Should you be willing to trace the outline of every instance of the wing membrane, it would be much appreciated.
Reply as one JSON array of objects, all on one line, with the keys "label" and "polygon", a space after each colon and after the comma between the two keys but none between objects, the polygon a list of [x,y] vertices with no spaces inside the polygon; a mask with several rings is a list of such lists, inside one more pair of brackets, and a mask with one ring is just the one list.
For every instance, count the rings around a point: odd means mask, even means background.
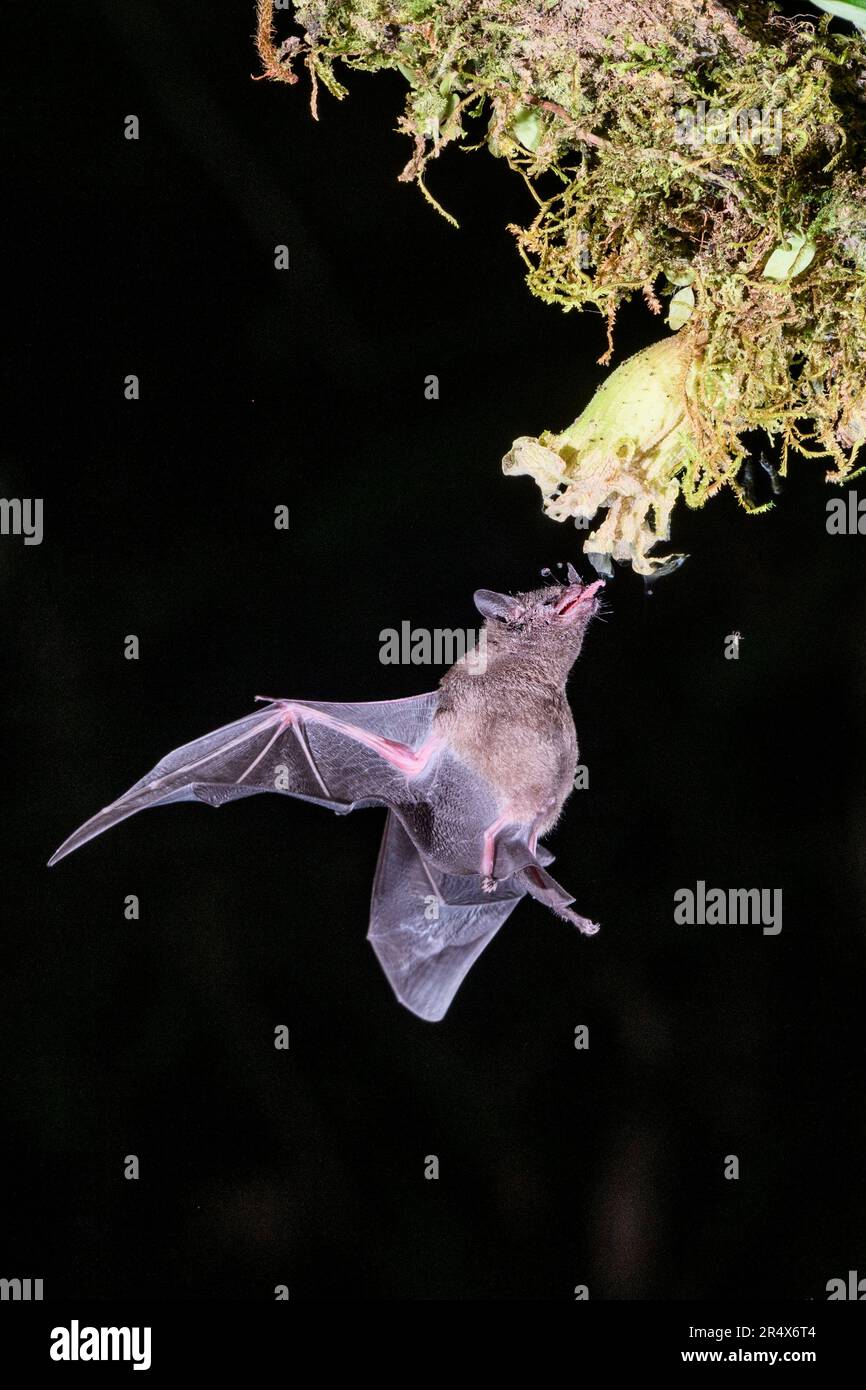
[{"label": "wing membrane", "polygon": [[468,971],[498,931],[526,891],[511,880],[498,884],[495,895],[484,895],[479,874],[460,876],[443,874],[421,856],[398,818],[392,813],[388,816],[374,884],[368,938],[398,999],[415,1014],[429,1021],[441,1020]]},{"label": "wing membrane", "polygon": [[[411,799],[406,774],[350,734],[351,728],[416,750],[428,736],[436,702],[435,692],[404,700],[369,703],[343,704],[297,701],[276,702],[172,751],[120,798],[96,814],[63,843],[50,860],[51,865],[122,820],[148,807],[186,800],[198,800],[214,806],[263,791],[278,792],[324,805],[343,814],[361,805],[393,804]],[[300,711],[299,717],[287,719],[287,710]]]}]

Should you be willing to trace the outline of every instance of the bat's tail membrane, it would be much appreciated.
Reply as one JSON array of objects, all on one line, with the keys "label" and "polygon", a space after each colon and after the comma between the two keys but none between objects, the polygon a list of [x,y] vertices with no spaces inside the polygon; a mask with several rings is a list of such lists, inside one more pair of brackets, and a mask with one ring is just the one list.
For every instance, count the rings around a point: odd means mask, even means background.
[{"label": "bat's tail membrane", "polygon": [[443,874],[424,860],[395,814],[389,811],[374,884],[368,938],[399,1001],[419,1017],[429,1021],[441,1021],[470,968],[501,927],[525,892],[510,880],[499,885],[494,896],[482,892],[480,876],[455,876]]}]

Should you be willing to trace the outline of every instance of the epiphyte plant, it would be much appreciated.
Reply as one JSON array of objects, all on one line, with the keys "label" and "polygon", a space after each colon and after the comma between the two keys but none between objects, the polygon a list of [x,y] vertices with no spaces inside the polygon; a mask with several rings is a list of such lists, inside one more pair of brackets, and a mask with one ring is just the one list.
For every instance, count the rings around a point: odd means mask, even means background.
[{"label": "epiphyte plant", "polygon": [[[524,179],[533,210],[525,225],[511,227],[531,291],[547,303],[602,316],[605,365],[614,359],[617,310],[635,294],[664,325],[660,340],[621,364],[570,426],[524,435],[505,453],[504,470],[536,478],[549,517],[574,520],[585,533],[584,549],[602,574],[617,560],[648,576],[676,566],[679,556],[663,551],[679,501],[695,509],[729,486],[747,511],[768,510],[745,486],[752,431],[764,431],[777,453],[776,477],[785,477],[790,451],[827,460],[828,481],[852,479],[866,431],[866,222],[866,43],[861,33],[833,32],[829,16],[787,18],[765,0],[670,0],[662,7],[637,0],[353,0],[302,0],[293,7],[297,32],[278,33],[287,17],[268,0],[258,0],[258,47],[267,77],[295,84],[301,64],[310,76],[314,116],[322,86],[339,99],[348,94],[340,69],[395,70],[408,85],[399,127],[413,142],[402,179],[415,182],[440,211],[446,212],[429,188],[431,164],[450,146],[486,147]],[[862,8],[828,2],[825,9],[856,19]]]}]

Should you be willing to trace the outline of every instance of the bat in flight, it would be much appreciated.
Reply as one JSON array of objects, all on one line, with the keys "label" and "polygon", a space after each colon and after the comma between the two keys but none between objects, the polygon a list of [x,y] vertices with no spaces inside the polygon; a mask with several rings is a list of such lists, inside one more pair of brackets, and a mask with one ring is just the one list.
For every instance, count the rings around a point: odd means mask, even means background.
[{"label": "bat in flight", "polygon": [[398,999],[419,1018],[441,1020],[467,972],[526,893],[589,936],[599,928],[570,909],[573,898],[545,871],[553,857],[538,841],[554,825],[574,784],[578,742],[564,687],[596,610],[602,579],[585,586],[569,564],[567,582],[553,579],[540,589],[511,596],[480,589],[473,599],[485,621],[478,648],[454,663],[434,691],[405,699],[355,704],[269,698],[262,709],[171,752],[117,800],[86,822],[51,856],[51,865],[116,823],[150,806],[194,799],[214,806],[259,792],[276,791],[344,813],[366,806],[384,806],[388,812],[373,888],[368,938]]}]

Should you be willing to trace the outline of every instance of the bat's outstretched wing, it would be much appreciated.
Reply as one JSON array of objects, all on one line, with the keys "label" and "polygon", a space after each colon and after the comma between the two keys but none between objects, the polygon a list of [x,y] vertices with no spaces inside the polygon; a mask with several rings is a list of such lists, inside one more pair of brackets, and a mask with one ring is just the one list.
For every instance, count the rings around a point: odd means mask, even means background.
[{"label": "bat's outstretched wing", "polygon": [[52,856],[52,864],[113,825],[147,807],[183,800],[198,800],[214,806],[263,791],[280,792],[345,813],[362,806],[385,805],[390,811],[375,881],[369,938],[398,998],[416,1014],[431,1021],[443,1017],[466,973],[526,892],[587,933],[597,929],[568,908],[573,899],[544,871],[551,857],[545,849],[529,849],[526,827],[511,825],[496,842],[496,890],[485,894],[479,869],[486,830],[499,816],[491,788],[444,744],[434,729],[438,692],[402,700],[355,705],[278,700],[259,711],[171,752],[119,799],[81,826]]},{"label": "bat's outstretched wing", "polygon": [[53,864],[111,826],[147,807],[185,800],[198,800],[214,806],[259,792],[276,791],[317,803],[344,814],[362,805],[411,806],[420,801],[438,753],[430,733],[438,696],[433,692],[402,700],[354,704],[275,700],[256,712],[172,751],[116,801],[86,822],[61,845],[48,863]]},{"label": "bat's outstretched wing", "polygon": [[493,895],[483,893],[480,875],[451,875],[443,873],[421,855],[396,815],[389,813],[374,882],[368,938],[398,999],[417,1016],[433,1022],[443,1018],[467,972],[527,891],[513,878],[499,882]]}]

